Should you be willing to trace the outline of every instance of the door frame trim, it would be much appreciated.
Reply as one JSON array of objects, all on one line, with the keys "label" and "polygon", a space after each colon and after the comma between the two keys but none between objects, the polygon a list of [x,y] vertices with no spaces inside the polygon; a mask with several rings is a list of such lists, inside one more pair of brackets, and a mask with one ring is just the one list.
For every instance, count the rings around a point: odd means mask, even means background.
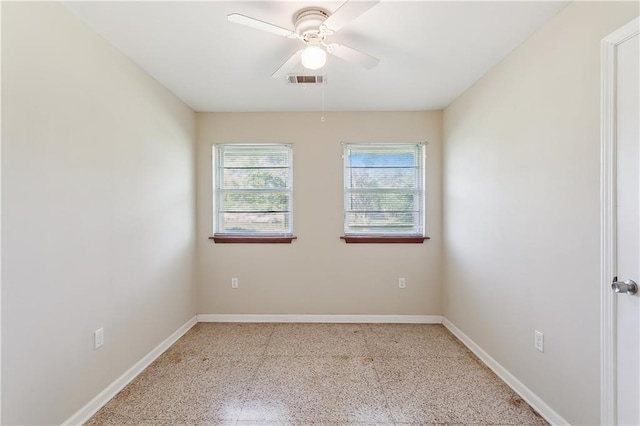
[{"label": "door frame trim", "polygon": [[616,255],[614,243],[615,227],[614,205],[616,196],[614,187],[616,148],[616,48],[623,42],[640,33],[640,16],[602,39],[601,44],[601,281],[601,424],[613,425],[617,424],[616,413],[616,299],[610,287],[610,283],[614,275],[614,260]]}]

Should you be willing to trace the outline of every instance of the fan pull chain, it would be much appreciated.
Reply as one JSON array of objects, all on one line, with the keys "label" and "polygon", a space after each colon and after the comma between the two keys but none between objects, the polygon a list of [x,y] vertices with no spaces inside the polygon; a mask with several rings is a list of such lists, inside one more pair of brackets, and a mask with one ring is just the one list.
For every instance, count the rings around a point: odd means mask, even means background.
[{"label": "fan pull chain", "polygon": [[323,124],[325,122],[325,118],[324,114],[325,110],[325,86],[324,67],[322,67],[322,77],[321,98],[321,103],[322,111],[320,120]]}]

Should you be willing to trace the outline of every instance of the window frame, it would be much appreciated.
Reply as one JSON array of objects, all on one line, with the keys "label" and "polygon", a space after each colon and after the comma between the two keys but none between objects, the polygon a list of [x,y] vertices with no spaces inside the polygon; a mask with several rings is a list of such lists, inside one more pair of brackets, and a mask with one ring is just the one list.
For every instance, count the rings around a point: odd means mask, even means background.
[{"label": "window frame", "polygon": [[[426,142],[414,143],[345,143],[343,145],[343,229],[344,235],[339,237],[347,243],[422,243],[429,238],[426,234],[426,179],[427,165]],[[355,192],[349,181],[351,167],[349,163],[349,158],[352,150],[363,149],[370,149],[383,150],[387,148],[391,151],[402,147],[410,147],[417,150],[416,177],[415,181],[416,187],[412,190],[419,192],[420,200],[418,213],[419,223],[413,222],[412,230],[408,232],[392,232],[386,231],[374,232],[370,230],[361,232],[353,232],[353,228],[348,225],[349,203],[350,195]],[[388,188],[379,192],[392,192]],[[375,192],[370,190],[360,192]]]},{"label": "window frame", "polygon": [[[210,238],[216,243],[290,243],[297,238],[293,235],[294,215],[294,196],[293,179],[294,158],[293,145],[284,143],[245,143],[241,144],[212,144],[212,190],[213,234]],[[288,230],[284,232],[273,232],[263,231],[253,232],[241,231],[237,232],[221,231],[220,214],[219,208],[221,204],[220,199],[231,189],[220,186],[224,181],[223,176],[225,168],[223,162],[223,150],[240,151],[244,149],[248,150],[281,152],[285,151],[288,158],[288,166],[287,187],[281,190],[276,190],[272,192],[280,192],[288,194]]]}]

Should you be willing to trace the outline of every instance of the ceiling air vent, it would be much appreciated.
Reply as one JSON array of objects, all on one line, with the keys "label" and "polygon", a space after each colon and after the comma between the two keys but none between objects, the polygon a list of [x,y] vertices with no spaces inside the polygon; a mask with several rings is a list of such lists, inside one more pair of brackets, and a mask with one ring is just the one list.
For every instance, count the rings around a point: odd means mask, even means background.
[{"label": "ceiling air vent", "polygon": [[287,83],[295,85],[304,84],[321,84],[326,83],[325,76],[321,75],[297,75],[291,74],[287,76]]}]

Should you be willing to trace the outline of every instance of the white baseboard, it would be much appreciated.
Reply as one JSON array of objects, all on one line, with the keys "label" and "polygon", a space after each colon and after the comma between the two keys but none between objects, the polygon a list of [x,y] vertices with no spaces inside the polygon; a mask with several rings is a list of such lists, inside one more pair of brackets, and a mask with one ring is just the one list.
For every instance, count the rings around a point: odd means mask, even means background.
[{"label": "white baseboard", "polygon": [[431,324],[442,324],[442,316],[438,315],[325,315],[303,314],[197,314],[198,322],[241,322],[264,323],[288,323],[292,322],[303,323],[408,323]]},{"label": "white baseboard", "polygon": [[499,377],[521,397],[546,420],[553,425],[569,425],[569,423],[550,407],[540,398],[501,365],[465,334],[450,321],[443,317],[442,324],[450,331],[462,342],[482,361]]},{"label": "white baseboard", "polygon": [[81,425],[87,421],[100,409],[156,359],[191,328],[197,323],[197,317],[195,316],[187,322],[135,364],[122,375],[108,386],[88,403],[62,424],[64,425]]}]

